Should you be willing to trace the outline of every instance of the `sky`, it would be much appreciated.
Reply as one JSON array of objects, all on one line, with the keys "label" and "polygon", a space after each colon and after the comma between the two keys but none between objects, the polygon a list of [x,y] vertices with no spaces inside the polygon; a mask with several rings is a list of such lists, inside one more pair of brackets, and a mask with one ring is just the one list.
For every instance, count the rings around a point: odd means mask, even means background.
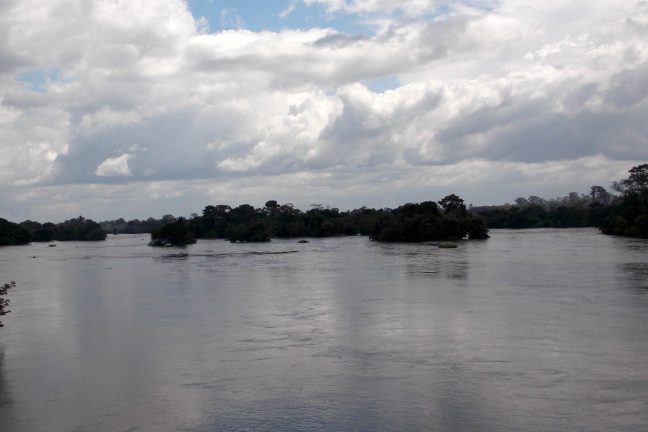
[{"label": "sky", "polygon": [[581,191],[626,177],[629,168],[648,161],[648,1],[630,0],[408,0],[0,0],[0,217],[12,220],[60,221],[80,215],[99,220],[199,213],[207,204],[261,205],[272,199],[306,209],[312,202],[345,209],[362,207],[394,207],[407,202],[435,200],[454,192],[473,205],[512,203],[516,197],[534,195],[550,198]]}]

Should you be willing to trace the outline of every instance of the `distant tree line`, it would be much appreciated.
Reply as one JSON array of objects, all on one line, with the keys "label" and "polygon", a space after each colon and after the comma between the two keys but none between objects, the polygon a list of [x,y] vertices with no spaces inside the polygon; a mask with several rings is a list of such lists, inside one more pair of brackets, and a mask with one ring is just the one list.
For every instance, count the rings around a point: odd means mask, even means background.
[{"label": "distant tree line", "polygon": [[526,228],[560,228],[583,227],[601,227],[611,211],[616,198],[601,186],[592,186],[589,194],[580,194],[574,191],[564,197],[546,200],[537,196],[521,197],[517,198],[514,205],[493,206],[471,208],[472,212],[482,217],[489,228],[509,228],[513,229]]},{"label": "distant tree line", "polygon": [[481,239],[488,237],[487,229],[483,221],[468,212],[462,199],[455,195],[449,195],[437,203],[430,201],[417,204],[406,204],[395,209],[372,209],[364,207],[355,210],[345,211],[314,203],[308,211],[299,210],[289,203],[281,204],[274,200],[266,201],[264,208],[255,208],[248,204],[232,207],[225,205],[209,205],[204,208],[201,216],[196,215],[190,219],[180,218],[151,233],[152,245],[177,245],[193,243],[197,238],[227,239],[233,242],[265,242],[273,238],[324,237],[356,235],[367,235],[377,241],[396,241],[415,242],[464,238]]},{"label": "distant tree line", "polygon": [[630,169],[628,178],[613,183],[612,189],[621,195],[614,195],[601,186],[592,186],[589,194],[570,193],[565,197],[546,200],[536,196],[516,198],[514,205],[476,207],[471,209],[472,213],[483,218],[489,228],[557,228],[580,227],[598,227],[605,234],[648,238],[648,164],[641,164]]},{"label": "distant tree line", "polygon": [[394,209],[373,209],[365,207],[343,212],[336,208],[313,203],[308,211],[299,210],[289,203],[281,204],[273,200],[267,201],[262,209],[246,204],[234,207],[226,205],[207,205],[201,215],[194,214],[190,219],[166,215],[159,219],[105,221],[100,224],[80,216],[61,223],[40,223],[28,220],[17,224],[0,218],[0,246],[52,241],[92,241],[105,240],[107,232],[115,234],[130,233],[151,233],[152,244],[189,244],[200,238],[219,238],[237,242],[263,242],[272,238],[323,237],[350,235],[366,235],[377,241],[422,241],[469,238],[473,239],[488,238],[488,228],[535,228],[598,227],[606,234],[648,238],[648,163],[631,168],[629,178],[613,183],[612,188],[621,195],[613,195],[601,186],[592,186],[589,194],[570,193],[565,197],[546,200],[537,196],[520,197],[511,205],[466,208],[463,199],[451,194],[437,202],[428,201],[416,204],[409,203]]},{"label": "distant tree line", "polygon": [[29,220],[17,224],[0,218],[0,246],[13,245],[20,245],[32,242],[67,241],[98,241],[106,239],[106,234],[101,228],[97,222],[79,216],[61,223],[56,224],[48,222],[43,224]]},{"label": "distant tree line", "polygon": [[113,234],[133,234],[150,233],[176,220],[176,218],[172,215],[168,214],[159,219],[157,219],[150,217],[148,219],[144,220],[135,219],[127,221],[122,218],[100,222],[100,226],[106,233]]}]

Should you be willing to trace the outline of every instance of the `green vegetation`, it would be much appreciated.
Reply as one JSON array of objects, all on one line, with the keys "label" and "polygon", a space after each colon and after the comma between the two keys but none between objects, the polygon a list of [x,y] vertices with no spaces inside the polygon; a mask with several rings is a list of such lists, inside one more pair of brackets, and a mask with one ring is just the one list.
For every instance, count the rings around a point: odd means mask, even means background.
[{"label": "green vegetation", "polygon": [[220,238],[236,242],[265,242],[272,238],[323,237],[354,235],[367,235],[377,241],[419,242],[423,241],[467,238],[478,239],[488,238],[486,226],[481,219],[475,217],[466,210],[463,200],[455,195],[449,195],[437,203],[430,201],[418,204],[406,204],[394,210],[388,209],[375,210],[363,207],[359,209],[344,212],[314,203],[306,213],[296,208],[291,204],[280,204],[275,200],[266,201],[264,208],[255,208],[247,203],[234,208],[226,205],[207,205],[200,216],[195,216],[189,220],[179,219],[152,233],[152,246],[190,244],[197,238]]},{"label": "green vegetation", "polygon": [[[0,285],[0,316],[4,316],[10,312],[7,308],[10,302],[9,298],[2,298],[7,295],[8,290],[16,286],[16,284],[13,280],[12,282],[5,284]],[[4,326],[1,320],[0,322],[0,327]]]},{"label": "green vegetation", "polygon": [[508,228],[512,229],[527,228],[560,228],[583,227],[599,227],[604,223],[612,208],[614,197],[601,186],[592,186],[589,195],[572,192],[561,198],[546,200],[533,195],[528,198],[517,198],[514,205],[473,208],[472,212],[482,217],[489,228]]},{"label": "green vegetation", "polygon": [[97,222],[79,216],[78,218],[74,218],[58,224],[48,223],[42,224],[32,221],[24,221],[19,225],[28,232],[31,241],[36,242],[46,242],[55,240],[60,241],[100,241],[106,239],[106,234]]},{"label": "green vegetation", "polygon": [[159,219],[149,218],[145,220],[135,219],[127,221],[123,218],[100,222],[100,226],[106,233],[115,234],[130,234],[151,233],[170,223],[174,222],[177,219],[173,216],[168,214]]},{"label": "green vegetation", "polygon": [[453,194],[442,199],[439,204],[429,201],[418,204],[406,204],[390,212],[384,212],[370,234],[371,238],[377,241],[388,242],[414,242],[463,239],[484,239],[489,237],[487,228],[483,220],[470,214],[467,210],[462,199]]},{"label": "green vegetation", "polygon": [[43,224],[28,220],[17,224],[0,218],[0,246],[13,245],[23,245],[32,242],[48,242],[56,240],[61,241],[98,241],[106,239],[106,234],[96,222],[79,216],[78,218],[71,219],[61,223],[55,224],[47,222]]},{"label": "green vegetation", "polygon": [[180,246],[195,243],[196,240],[187,223],[185,218],[182,217],[174,221],[153,232],[151,235],[151,241],[148,245],[155,246]]},{"label": "green vegetation", "polygon": [[19,225],[0,218],[0,246],[13,245],[21,245],[26,244],[30,242],[30,237],[29,232]]},{"label": "green vegetation", "polygon": [[547,200],[534,196],[528,198],[518,198],[515,205],[510,205],[474,208],[470,211],[484,219],[489,228],[538,228],[599,227],[604,234],[648,238],[648,164],[641,164],[630,169],[628,178],[614,183],[612,187],[620,196],[611,195],[604,187],[596,185],[591,187],[590,193],[586,195],[573,192],[562,198]]},{"label": "green vegetation", "polygon": [[615,183],[612,187],[622,195],[612,207],[610,214],[601,228],[602,232],[606,234],[626,236],[644,238],[648,238],[648,164],[636,166],[629,170],[630,174],[628,178]]},{"label": "green vegetation", "polygon": [[512,205],[466,208],[463,200],[452,193],[437,202],[408,203],[395,209],[372,209],[364,207],[342,212],[336,208],[313,203],[308,211],[297,210],[291,203],[281,204],[274,200],[267,201],[261,209],[248,204],[232,207],[225,205],[207,205],[200,215],[194,214],[188,219],[166,215],[159,219],[105,221],[100,224],[80,216],[58,224],[27,221],[16,224],[0,218],[0,246],[24,244],[34,242],[81,240],[86,241],[106,240],[106,233],[151,233],[151,245],[156,246],[192,244],[199,238],[227,239],[233,242],[265,242],[273,238],[318,237],[365,235],[376,241],[385,242],[414,242],[488,238],[488,228],[545,228],[598,227],[606,234],[648,238],[648,163],[631,168],[629,178],[614,183],[612,188],[622,195],[614,196],[601,186],[592,186],[589,194],[570,193],[565,197],[546,200],[537,196],[521,197]]}]

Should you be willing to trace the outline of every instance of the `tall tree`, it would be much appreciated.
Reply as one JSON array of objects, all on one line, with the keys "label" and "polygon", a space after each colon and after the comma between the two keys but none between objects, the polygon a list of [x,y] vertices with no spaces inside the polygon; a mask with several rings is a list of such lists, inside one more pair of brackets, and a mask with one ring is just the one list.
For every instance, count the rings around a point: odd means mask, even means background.
[{"label": "tall tree", "polygon": [[450,194],[438,201],[439,205],[444,209],[444,214],[454,214],[460,216],[466,215],[467,211],[465,204],[463,199],[458,196],[454,194]]},{"label": "tall tree", "polygon": [[626,194],[629,193],[633,193],[648,189],[648,164],[644,164],[633,167],[629,171],[629,178],[613,183],[613,188],[619,192]]}]

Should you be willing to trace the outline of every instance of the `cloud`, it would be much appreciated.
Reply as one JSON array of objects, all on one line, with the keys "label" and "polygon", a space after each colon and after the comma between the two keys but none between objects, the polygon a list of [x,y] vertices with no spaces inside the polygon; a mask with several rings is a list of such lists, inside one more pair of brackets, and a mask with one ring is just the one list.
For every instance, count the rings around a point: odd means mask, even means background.
[{"label": "cloud", "polygon": [[296,0],[289,3],[289,4],[285,9],[280,12],[278,16],[282,19],[284,19],[288,17],[295,9],[297,5],[297,1]]},{"label": "cloud", "polygon": [[241,29],[245,27],[245,23],[243,19],[237,12],[235,8],[227,8],[220,11],[220,23],[221,29]]},{"label": "cloud", "polygon": [[97,168],[95,172],[96,175],[102,177],[123,177],[131,175],[128,163],[129,159],[132,156],[126,153],[116,158],[109,158],[103,161]]},{"label": "cloud", "polygon": [[629,108],[642,103],[648,96],[648,62],[644,62],[636,67],[622,71],[611,78],[610,83],[605,95],[606,102],[610,103],[619,108]]},{"label": "cloud", "polygon": [[[304,0],[307,5],[319,4],[332,14],[354,14],[377,24],[343,32],[323,25],[269,32],[245,30],[236,10],[225,10],[223,31],[210,33],[203,19],[194,20],[184,0],[67,2],[62,0],[0,1],[0,146],[2,153],[0,180],[5,195],[24,193],[34,186],[54,188],[141,185],[169,182],[197,200],[209,197],[189,191],[193,185],[213,183],[235,185],[239,192],[230,196],[245,196],[244,188],[258,191],[246,177],[300,196],[304,195],[280,179],[303,180],[310,192],[350,203],[353,195],[389,200],[389,192],[401,197],[406,189],[419,190],[423,176],[456,180],[457,187],[477,188],[479,184],[497,184],[498,170],[537,169],[535,188],[552,191],[562,186],[549,166],[581,171],[561,179],[577,185],[589,165],[570,161],[602,161],[616,168],[604,175],[616,175],[619,167],[648,159],[644,125],[648,110],[648,43],[645,38],[648,18],[645,2],[501,0],[497,2],[467,2],[364,0]],[[376,93],[360,83],[395,76],[396,88]],[[476,184],[447,173],[455,169],[470,169],[470,175],[484,180]],[[32,81],[44,71],[56,71],[37,83]],[[89,195],[80,194],[72,199],[89,200]]]}]

